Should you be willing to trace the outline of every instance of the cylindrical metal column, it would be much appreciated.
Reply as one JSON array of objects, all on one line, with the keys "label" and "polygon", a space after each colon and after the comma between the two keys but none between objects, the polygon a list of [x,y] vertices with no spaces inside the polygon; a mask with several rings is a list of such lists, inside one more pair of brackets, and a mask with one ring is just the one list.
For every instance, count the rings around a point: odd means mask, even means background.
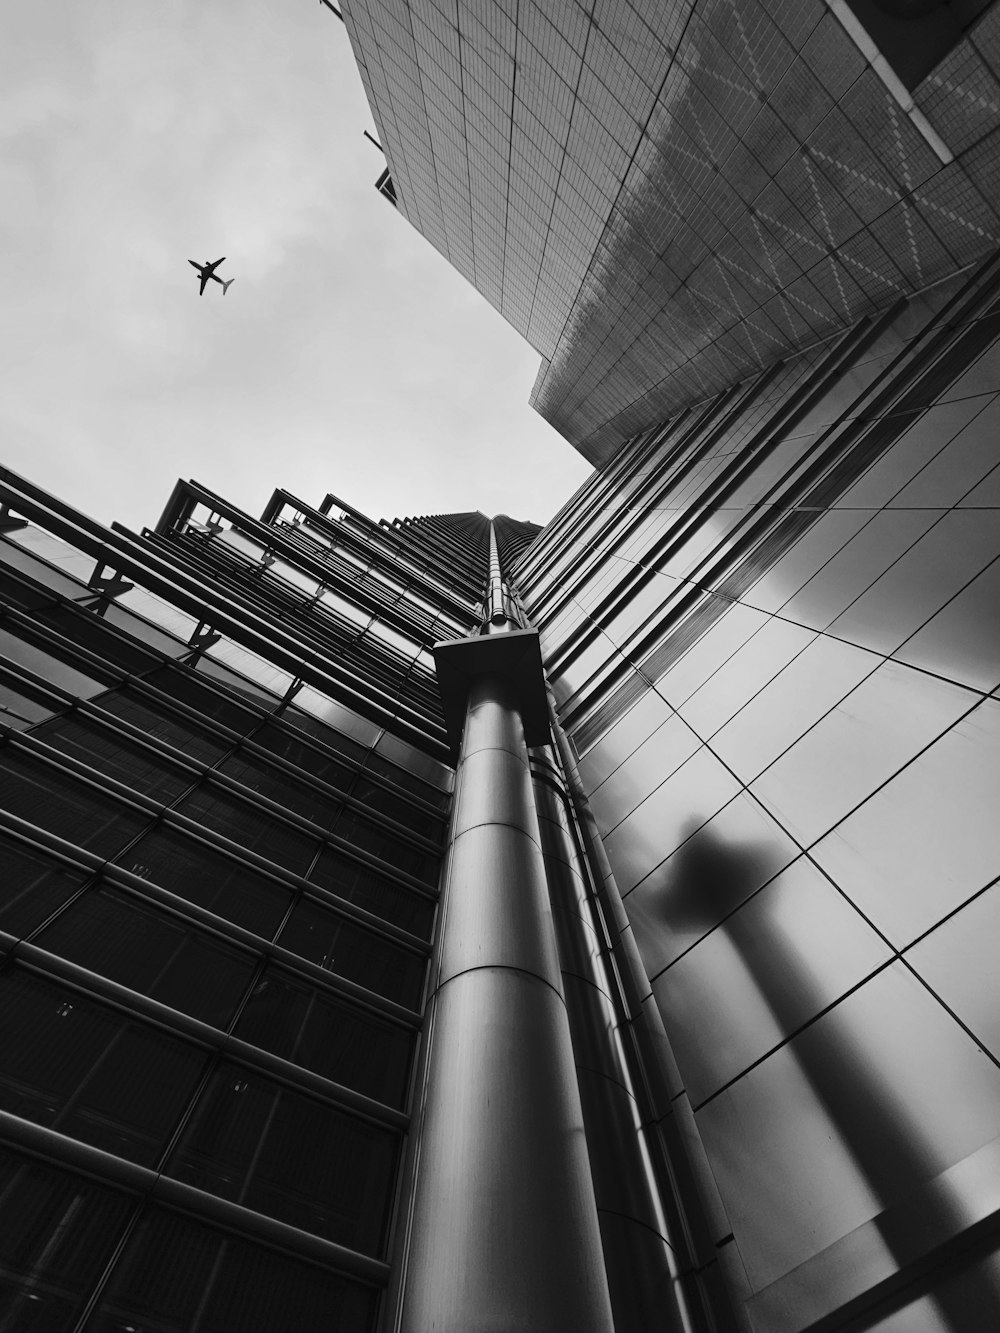
[{"label": "cylindrical metal column", "polygon": [[404,1333],[609,1333],[613,1327],[592,1183],[521,720],[507,678],[485,673],[472,681],[458,770],[428,1034],[398,1328]]}]

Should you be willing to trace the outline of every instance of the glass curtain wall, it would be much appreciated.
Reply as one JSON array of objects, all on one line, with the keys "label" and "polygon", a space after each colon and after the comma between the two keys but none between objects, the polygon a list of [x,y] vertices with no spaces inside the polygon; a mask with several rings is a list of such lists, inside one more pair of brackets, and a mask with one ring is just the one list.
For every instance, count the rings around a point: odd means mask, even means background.
[{"label": "glass curtain wall", "polygon": [[5,1330],[175,1330],[374,1329],[387,1276],[398,1176],[452,779],[430,654],[434,639],[464,634],[477,622],[472,586],[483,563],[486,520],[476,514],[380,526],[351,511],[312,510],[276,493],[266,522],[254,520],[195,486],[179,486],[155,532],[108,531],[7,473],[0,543],[0,849],[4,872],[0,897],[0,1047],[0,1191],[8,1224],[0,1241],[0,1322]]}]

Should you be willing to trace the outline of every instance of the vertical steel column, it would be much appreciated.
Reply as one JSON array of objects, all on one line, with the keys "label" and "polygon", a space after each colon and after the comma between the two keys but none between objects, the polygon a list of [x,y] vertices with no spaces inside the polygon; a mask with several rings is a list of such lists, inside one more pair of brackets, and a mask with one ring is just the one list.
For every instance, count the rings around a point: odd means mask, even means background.
[{"label": "vertical steel column", "polygon": [[474,654],[477,670],[470,682],[443,887],[442,912],[428,1020],[428,1037],[397,1328],[405,1333],[610,1333],[613,1325],[582,1116],[516,683],[498,667],[517,635],[501,632],[451,647]]}]

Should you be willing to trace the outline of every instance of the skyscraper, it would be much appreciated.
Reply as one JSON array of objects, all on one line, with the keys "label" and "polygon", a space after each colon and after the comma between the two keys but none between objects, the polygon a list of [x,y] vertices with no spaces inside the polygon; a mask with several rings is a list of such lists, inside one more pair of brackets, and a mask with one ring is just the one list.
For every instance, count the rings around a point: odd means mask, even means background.
[{"label": "skyscraper", "polygon": [[1000,1316],[993,1251],[998,1040],[990,958],[998,854],[990,811],[998,783],[995,450],[1000,8],[844,0],[802,5],[777,0],[482,4],[355,0],[347,25],[395,183],[397,208],[541,353],[532,404],[600,469],[515,567],[521,600],[540,630],[544,664],[621,901],[624,937],[635,943],[677,1064],[673,1108],[689,1107],[713,1196],[709,1228],[738,1318],[761,1330],[849,1327],[909,1330],[992,1327]]},{"label": "skyscraper", "polygon": [[397,208],[527,339],[543,358],[531,401],[593,464],[602,465],[632,435],[804,348],[992,253],[1000,243],[1000,10],[984,2],[918,4],[900,0],[525,0],[351,1],[344,15],[395,186]]},{"label": "skyscraper", "polygon": [[258,520],[194,483],[179,483],[154,530],[105,529],[20,477],[0,475],[3,896],[0,1328],[84,1333],[302,1329],[405,1333],[519,1330],[974,1333],[1000,1325],[997,1207],[1000,1059],[996,996],[998,713],[1000,278],[995,249],[996,8],[947,6],[911,21],[904,6],[719,3],[682,6],[357,3],[345,12],[387,150],[395,202],[543,352],[536,401],[600,468],[545,528],[475,513],[374,522],[331,495],[317,508],[278,490]]},{"label": "skyscraper", "polygon": [[[194,485],[178,485],[155,532],[109,531],[17,478],[4,474],[0,571],[3,579],[2,946],[3,1328],[369,1328],[387,1275],[387,1234],[396,1194],[452,773],[429,647],[473,629],[486,568],[486,519],[474,513],[380,527],[330,497],[318,511],[278,492],[259,522]],[[497,520],[510,552],[535,530]]]}]

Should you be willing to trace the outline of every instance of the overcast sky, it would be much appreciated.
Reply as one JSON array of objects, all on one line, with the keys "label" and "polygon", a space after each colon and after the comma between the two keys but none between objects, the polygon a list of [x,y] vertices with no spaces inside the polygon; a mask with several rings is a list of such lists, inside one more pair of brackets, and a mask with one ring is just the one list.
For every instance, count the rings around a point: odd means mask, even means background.
[{"label": "overcast sky", "polygon": [[[545,522],[589,474],[588,464],[526,405],[540,358],[372,187],[385,162],[361,131],[374,129],[343,25],[317,0],[56,0],[7,6],[0,60],[0,298],[3,369],[0,375],[1,462],[105,522],[116,519],[135,529],[155,521],[177,477],[195,478],[256,515],[276,485],[313,504],[330,490],[375,518],[477,509]],[[199,299],[196,274],[186,261],[227,257],[219,273],[237,279],[226,295],[213,283]]]}]

